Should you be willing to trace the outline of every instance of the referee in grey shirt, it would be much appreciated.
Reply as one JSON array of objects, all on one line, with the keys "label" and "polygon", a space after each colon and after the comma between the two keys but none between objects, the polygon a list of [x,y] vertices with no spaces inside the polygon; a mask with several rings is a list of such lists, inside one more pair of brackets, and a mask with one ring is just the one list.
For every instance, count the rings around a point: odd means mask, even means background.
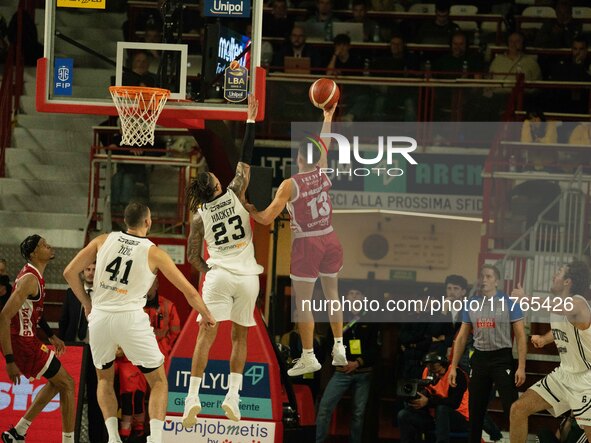
[{"label": "referee in grey shirt", "polygon": [[[449,380],[451,387],[456,385],[456,369],[463,354],[468,336],[473,331],[475,349],[470,361],[472,370],[469,388],[469,443],[480,443],[481,439],[484,416],[487,410],[491,388],[494,383],[499,393],[505,415],[509,417],[511,405],[518,397],[517,388],[525,382],[526,340],[523,315],[518,303],[514,304],[504,292],[496,289],[500,279],[500,271],[492,265],[484,265],[481,270],[481,293],[470,298],[463,312],[462,325],[455,341],[453,360],[449,372]],[[515,372],[512,350],[512,331],[517,341],[519,366]]]}]

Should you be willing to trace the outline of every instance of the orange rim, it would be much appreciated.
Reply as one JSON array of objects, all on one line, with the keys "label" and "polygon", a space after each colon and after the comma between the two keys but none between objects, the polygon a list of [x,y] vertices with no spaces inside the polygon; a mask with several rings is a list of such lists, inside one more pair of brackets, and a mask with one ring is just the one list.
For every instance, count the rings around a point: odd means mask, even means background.
[{"label": "orange rim", "polygon": [[126,95],[134,98],[139,95],[146,97],[150,97],[154,95],[158,96],[158,98],[167,97],[170,95],[170,91],[166,89],[161,88],[157,88],[136,86],[110,86],[109,88],[110,92],[116,95],[121,97]]}]

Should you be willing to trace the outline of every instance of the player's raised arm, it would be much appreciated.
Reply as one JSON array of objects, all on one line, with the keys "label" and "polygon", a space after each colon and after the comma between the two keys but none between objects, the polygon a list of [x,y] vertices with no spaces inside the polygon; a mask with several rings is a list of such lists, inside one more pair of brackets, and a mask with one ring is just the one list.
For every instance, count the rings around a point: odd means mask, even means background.
[{"label": "player's raised arm", "polygon": [[155,267],[154,271],[160,270],[169,281],[178,289],[182,292],[190,305],[194,309],[202,315],[205,325],[214,326],[216,321],[207,308],[195,287],[187,280],[174,263],[168,254],[156,246],[150,248],[149,255],[150,268]]},{"label": "player's raised arm", "polygon": [[209,269],[208,265],[201,255],[204,236],[204,223],[199,213],[195,211],[190,226],[190,231],[188,239],[188,248],[187,255],[189,263],[201,273],[207,273]]},{"label": "player's raised arm", "polygon": [[250,214],[257,223],[264,225],[268,225],[272,223],[276,217],[280,215],[289,201],[291,200],[292,194],[292,179],[287,179],[283,181],[278,189],[272,202],[267,208],[262,211],[257,211],[253,205],[247,205],[246,208],[250,213]]},{"label": "player's raised arm", "polygon": [[108,234],[103,234],[93,240],[74,257],[64,270],[63,275],[74,294],[80,301],[85,310],[87,316],[91,310],[91,301],[90,297],[85,290],[81,279],[80,278],[80,273],[88,266],[96,261],[98,250],[108,236]]},{"label": "player's raised arm", "polygon": [[248,95],[248,106],[246,126],[241,152],[241,159],[237,165],[235,177],[228,186],[240,199],[242,201],[244,201],[244,194],[248,186],[250,175],[250,165],[252,161],[252,156],[254,147],[255,131],[255,120],[258,110],[258,100],[251,94]]},{"label": "player's raised arm", "polygon": [[[323,111],[324,116],[324,120],[322,128],[321,133],[330,133],[332,120],[337,107],[338,103],[336,103],[330,108],[325,108]],[[321,150],[321,156],[318,162],[318,168],[327,168],[327,155],[329,147],[331,142],[331,138],[321,138],[323,144],[324,149]]]},{"label": "player's raised arm", "polygon": [[9,377],[14,384],[19,384],[21,373],[14,360],[12,344],[10,334],[10,322],[30,295],[36,295],[39,290],[37,279],[31,274],[25,274],[19,281],[4,307],[0,313],[0,345],[7,363],[6,368]]}]

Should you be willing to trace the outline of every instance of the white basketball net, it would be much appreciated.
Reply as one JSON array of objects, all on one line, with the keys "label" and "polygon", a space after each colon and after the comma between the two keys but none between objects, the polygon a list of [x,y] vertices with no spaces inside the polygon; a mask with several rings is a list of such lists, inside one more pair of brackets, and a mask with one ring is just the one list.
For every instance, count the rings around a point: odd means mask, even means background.
[{"label": "white basketball net", "polygon": [[121,121],[122,139],[122,144],[128,146],[144,146],[150,144],[154,145],[154,133],[156,122],[170,94],[169,90],[157,88],[133,87],[124,86],[126,87],[110,87],[109,90],[118,112]]}]

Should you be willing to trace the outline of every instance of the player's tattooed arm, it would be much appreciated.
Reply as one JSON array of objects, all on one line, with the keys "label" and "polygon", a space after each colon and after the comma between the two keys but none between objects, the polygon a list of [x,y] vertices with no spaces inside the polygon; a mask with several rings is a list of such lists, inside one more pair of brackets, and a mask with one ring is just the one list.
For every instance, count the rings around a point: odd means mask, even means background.
[{"label": "player's tattooed arm", "polygon": [[204,225],[201,216],[197,213],[195,213],[190,226],[190,233],[188,239],[188,261],[201,273],[205,273],[209,271],[209,267],[201,255],[202,246],[204,237]]},{"label": "player's tattooed arm", "polygon": [[242,202],[244,199],[244,194],[248,186],[250,178],[250,165],[242,162],[239,162],[236,169],[236,173],[234,178],[228,186],[240,199]]}]

